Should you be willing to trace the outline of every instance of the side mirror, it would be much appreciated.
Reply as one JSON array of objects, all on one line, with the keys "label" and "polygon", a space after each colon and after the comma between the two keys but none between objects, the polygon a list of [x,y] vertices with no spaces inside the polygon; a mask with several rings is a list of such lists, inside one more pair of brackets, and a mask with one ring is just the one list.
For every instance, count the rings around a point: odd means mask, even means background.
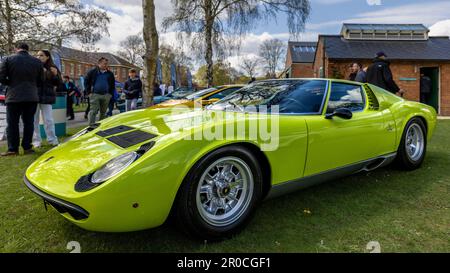
[{"label": "side mirror", "polygon": [[326,114],[325,118],[327,119],[331,119],[335,116],[339,117],[343,119],[347,119],[348,120],[352,118],[353,116],[352,112],[348,109],[346,108],[337,108],[333,113],[327,114]]}]

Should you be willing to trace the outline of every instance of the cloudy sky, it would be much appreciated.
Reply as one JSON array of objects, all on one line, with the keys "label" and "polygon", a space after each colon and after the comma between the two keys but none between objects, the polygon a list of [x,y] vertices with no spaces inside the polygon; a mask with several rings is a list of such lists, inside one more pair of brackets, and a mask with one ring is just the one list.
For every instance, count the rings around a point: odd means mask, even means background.
[{"label": "cloudy sky", "polygon": [[[431,28],[431,35],[450,35],[450,0],[322,0],[310,0],[313,8],[306,26],[306,30],[299,38],[306,41],[316,41],[318,34],[338,34],[343,22],[374,23],[421,23]],[[142,30],[142,17],[141,0],[82,0],[88,4],[106,8],[112,20],[110,26],[110,37],[105,37],[96,45],[100,50],[113,52],[117,51],[119,43],[128,35],[135,34]],[[278,38],[288,42],[290,37],[286,23],[286,19],[281,13],[277,20],[265,23],[258,24],[248,36],[243,40],[241,50],[238,54],[229,58],[232,65],[236,64],[241,57],[253,55],[262,41],[272,38]],[[165,16],[170,14],[172,10],[170,0],[155,0],[157,12],[157,22],[159,26]],[[159,33],[163,42],[175,46],[179,45],[174,32],[162,33]]]}]

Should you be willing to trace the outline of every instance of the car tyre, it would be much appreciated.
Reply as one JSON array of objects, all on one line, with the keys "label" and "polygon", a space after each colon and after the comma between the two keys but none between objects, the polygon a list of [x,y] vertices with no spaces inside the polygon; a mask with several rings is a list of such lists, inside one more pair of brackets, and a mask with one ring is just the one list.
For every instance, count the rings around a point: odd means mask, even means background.
[{"label": "car tyre", "polygon": [[423,122],[420,118],[414,118],[409,121],[405,127],[397,154],[396,165],[402,169],[407,170],[414,170],[420,168],[424,160],[426,152],[427,144],[427,132],[426,127]]},{"label": "car tyre", "polygon": [[179,190],[175,204],[174,219],[178,227],[189,235],[199,239],[214,241],[228,238],[242,230],[249,222],[262,197],[263,189],[263,175],[256,157],[245,147],[237,145],[223,147],[210,153],[198,161],[191,169],[185,178]]}]

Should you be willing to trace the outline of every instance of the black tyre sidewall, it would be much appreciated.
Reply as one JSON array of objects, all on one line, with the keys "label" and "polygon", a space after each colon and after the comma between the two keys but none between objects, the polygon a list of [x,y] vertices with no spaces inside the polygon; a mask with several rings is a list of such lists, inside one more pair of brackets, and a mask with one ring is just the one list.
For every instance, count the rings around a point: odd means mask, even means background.
[{"label": "black tyre sidewall", "polygon": [[[412,118],[405,127],[400,144],[398,151],[397,160],[397,164],[400,168],[408,170],[415,170],[421,166],[425,158],[427,147],[427,131],[425,126],[423,122],[420,118]],[[406,135],[409,129],[414,123],[420,126],[422,130],[424,138],[424,150],[420,159],[416,161],[411,160],[407,153],[405,145],[406,139]]]},{"label": "black tyre sidewall", "polygon": [[[195,164],[184,180],[177,199],[176,219],[178,226],[187,233],[197,238],[211,240],[218,240],[229,237],[239,232],[250,220],[255,210],[261,199],[262,194],[263,178],[261,169],[255,156],[249,150],[242,146],[233,146],[224,147],[212,152],[204,157]],[[196,198],[198,184],[203,173],[212,163],[219,159],[228,156],[233,156],[242,159],[249,167],[253,176],[253,193],[247,209],[238,220],[228,226],[220,227],[213,226],[204,221],[197,209]]]}]

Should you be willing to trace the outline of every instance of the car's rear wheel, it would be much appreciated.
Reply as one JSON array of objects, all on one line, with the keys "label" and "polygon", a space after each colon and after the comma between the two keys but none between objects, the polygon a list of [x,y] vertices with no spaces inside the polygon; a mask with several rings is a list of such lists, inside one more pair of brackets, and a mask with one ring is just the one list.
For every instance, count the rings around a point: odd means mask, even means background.
[{"label": "car's rear wheel", "polygon": [[403,169],[410,170],[414,170],[420,167],[424,160],[426,152],[427,144],[427,135],[426,128],[423,122],[420,118],[412,118],[408,123],[405,128],[400,145],[398,151],[396,161],[398,166]]},{"label": "car's rear wheel", "polygon": [[261,198],[263,176],[257,160],[251,152],[240,146],[228,146],[215,151],[202,158],[191,170],[186,177],[180,189],[176,203],[175,218],[179,227],[194,237],[209,240],[216,240],[228,237],[240,231],[248,222]]}]

